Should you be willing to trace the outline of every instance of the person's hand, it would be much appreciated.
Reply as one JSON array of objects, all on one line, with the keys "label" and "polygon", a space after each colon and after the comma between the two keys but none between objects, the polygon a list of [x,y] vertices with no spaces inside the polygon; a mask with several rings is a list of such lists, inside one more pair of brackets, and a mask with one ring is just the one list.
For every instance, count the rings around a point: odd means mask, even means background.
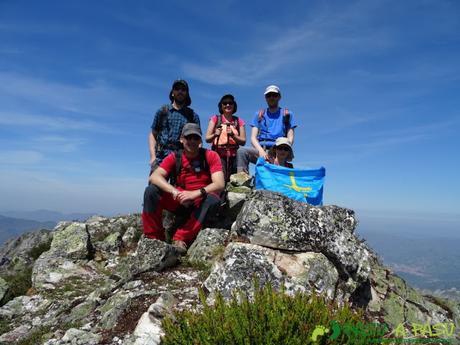
[{"label": "person's hand", "polygon": [[222,131],[222,127],[217,127],[215,130],[215,136],[218,137],[219,137]]},{"label": "person's hand", "polygon": [[197,191],[180,191],[177,195],[177,199],[180,203],[182,205],[186,206],[190,206],[196,198],[200,196],[201,194],[199,190],[195,190]]},{"label": "person's hand", "polygon": [[177,189],[173,189],[171,193],[174,201],[175,200],[176,200],[178,196],[179,192]]},{"label": "person's hand", "polygon": [[269,157],[267,152],[264,150],[260,150],[259,153],[259,157],[263,158],[264,160],[268,160]]}]

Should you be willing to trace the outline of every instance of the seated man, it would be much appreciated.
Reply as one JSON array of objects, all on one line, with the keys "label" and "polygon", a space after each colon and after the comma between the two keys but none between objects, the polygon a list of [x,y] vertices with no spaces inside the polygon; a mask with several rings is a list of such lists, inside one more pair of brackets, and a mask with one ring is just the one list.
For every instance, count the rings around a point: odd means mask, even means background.
[{"label": "seated man", "polygon": [[[149,238],[165,240],[165,234],[162,222],[162,209],[179,212],[185,209],[191,211],[190,216],[186,222],[178,228],[173,238],[173,244],[184,254],[187,249],[187,245],[191,244],[201,229],[209,210],[217,207],[220,203],[219,195],[225,185],[220,158],[216,152],[201,148],[202,138],[200,127],[194,123],[188,123],[183,127],[180,139],[184,149],[168,155],[150,177],[151,184],[146,188],[144,196],[144,204],[142,216],[144,235]],[[169,178],[171,183],[167,183]]]},{"label": "seated man", "polygon": [[297,126],[292,112],[285,108],[282,108],[278,105],[281,98],[281,93],[279,87],[275,85],[269,85],[264,92],[266,102],[268,107],[260,110],[256,113],[251,124],[251,143],[254,147],[240,147],[237,152],[237,172],[249,172],[249,163],[256,163],[258,156],[268,160],[268,150],[274,145],[276,140],[280,137],[286,137],[292,147],[294,140],[294,130]]}]

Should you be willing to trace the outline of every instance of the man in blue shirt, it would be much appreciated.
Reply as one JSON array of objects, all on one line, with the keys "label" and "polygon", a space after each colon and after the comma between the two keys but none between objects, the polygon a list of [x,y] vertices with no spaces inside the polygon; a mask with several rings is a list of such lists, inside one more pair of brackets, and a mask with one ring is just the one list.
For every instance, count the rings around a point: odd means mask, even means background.
[{"label": "man in blue shirt", "polygon": [[171,104],[163,105],[155,114],[149,135],[149,144],[151,173],[159,165],[164,158],[172,152],[181,148],[180,139],[183,126],[187,123],[195,123],[200,126],[199,116],[190,107],[191,101],[188,84],[185,80],[174,80],[169,96]]},{"label": "man in blue shirt", "polygon": [[249,163],[255,163],[259,156],[267,160],[268,156],[268,150],[274,145],[277,138],[282,137],[286,137],[292,146],[294,139],[294,128],[298,126],[294,120],[293,113],[284,108],[279,107],[279,102],[281,98],[281,93],[279,87],[275,85],[270,85],[265,90],[264,95],[268,106],[266,109],[262,109],[256,113],[251,124],[251,142],[254,147],[239,147],[237,154],[237,171],[249,173]]}]

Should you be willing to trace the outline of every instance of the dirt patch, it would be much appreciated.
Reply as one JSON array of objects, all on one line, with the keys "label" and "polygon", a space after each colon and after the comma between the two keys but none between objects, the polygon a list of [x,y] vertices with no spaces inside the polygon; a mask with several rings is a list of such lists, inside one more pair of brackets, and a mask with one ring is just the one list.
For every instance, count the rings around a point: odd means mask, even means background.
[{"label": "dirt patch", "polygon": [[110,330],[108,330],[101,332],[103,339],[101,344],[113,344],[113,337],[123,338],[127,334],[133,332],[137,325],[138,320],[139,320],[143,313],[147,311],[150,305],[156,301],[159,296],[155,295],[148,296],[144,295],[145,296],[140,296],[132,300],[130,307],[123,312],[118,319],[119,321],[115,327]]}]

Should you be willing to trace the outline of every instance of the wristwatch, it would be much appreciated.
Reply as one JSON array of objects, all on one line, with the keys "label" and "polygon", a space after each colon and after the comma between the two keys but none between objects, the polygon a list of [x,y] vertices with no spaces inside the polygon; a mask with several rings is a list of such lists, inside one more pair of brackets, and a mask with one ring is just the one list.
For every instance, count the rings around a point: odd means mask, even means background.
[{"label": "wristwatch", "polygon": [[207,194],[207,190],[206,192],[205,188],[200,188],[200,192],[202,197],[205,197]]}]

